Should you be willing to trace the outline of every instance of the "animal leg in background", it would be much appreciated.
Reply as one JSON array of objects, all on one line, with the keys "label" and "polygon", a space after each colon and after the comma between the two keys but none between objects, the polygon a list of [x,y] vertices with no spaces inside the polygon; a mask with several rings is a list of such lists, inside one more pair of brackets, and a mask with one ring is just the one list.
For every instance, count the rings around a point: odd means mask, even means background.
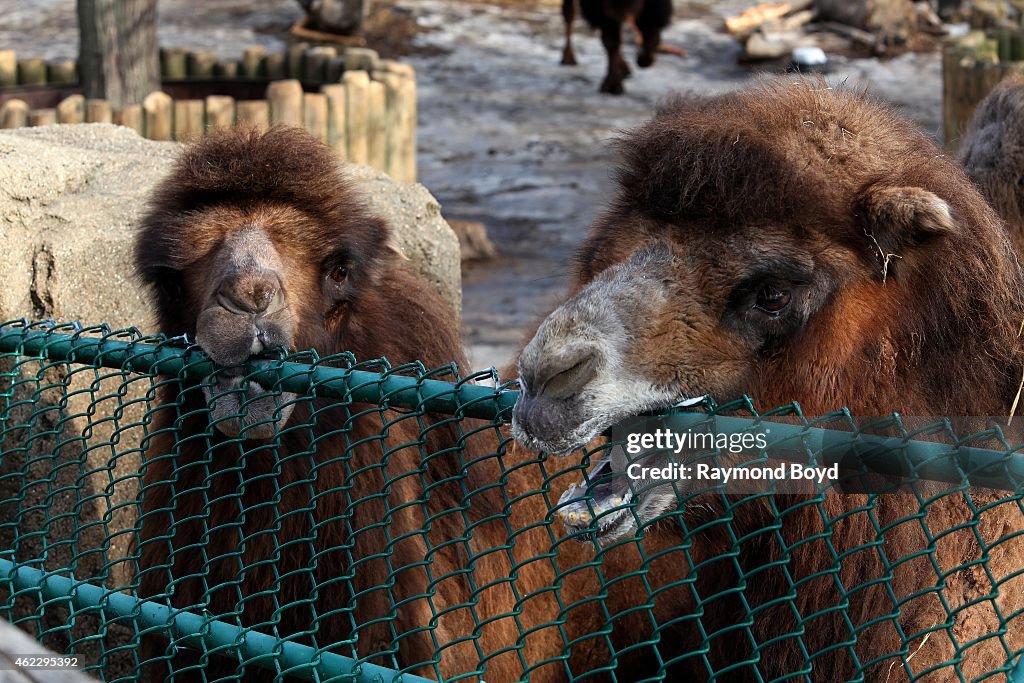
[{"label": "animal leg in background", "polygon": [[576,0],[563,0],[562,5],[562,13],[565,25],[565,42],[561,64],[564,65],[575,66],[577,63],[572,45],[572,28],[575,17]]},{"label": "animal leg in background", "polygon": [[[673,55],[682,58],[688,57],[688,51],[684,48],[680,46],[664,44],[659,42],[656,49],[658,53]],[[642,32],[638,26],[635,17],[631,16],[626,20],[633,33],[634,39],[634,43],[638,46],[642,47],[645,43],[644,37]]]},{"label": "animal leg in background", "polygon": [[[670,23],[672,11],[671,0],[647,0],[636,18],[636,26],[641,38],[640,50],[637,56],[637,64],[642,68],[647,68],[654,63],[657,52],[662,48],[661,41],[661,32]],[[685,56],[684,50],[680,56]]]},{"label": "animal leg in background", "polygon": [[601,32],[602,41],[608,56],[608,70],[606,76],[601,85],[600,91],[611,94],[620,95],[624,93],[623,80],[630,75],[630,70],[622,55],[621,48],[621,21],[608,17],[602,17]]}]

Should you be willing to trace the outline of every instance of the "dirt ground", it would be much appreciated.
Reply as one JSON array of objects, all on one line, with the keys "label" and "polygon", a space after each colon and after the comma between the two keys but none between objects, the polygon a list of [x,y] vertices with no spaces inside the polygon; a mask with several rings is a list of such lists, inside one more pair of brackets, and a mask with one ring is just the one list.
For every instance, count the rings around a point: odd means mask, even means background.
[{"label": "dirt ground", "polygon": [[[721,18],[756,3],[752,0],[676,1],[676,17],[664,40],[688,48],[688,59],[663,55],[652,69],[635,71],[622,98],[597,94],[605,57],[598,39],[579,21],[576,28],[577,67],[559,66],[563,34],[557,0],[389,0],[387,7],[402,34],[386,46],[388,51],[405,53],[418,72],[420,181],[439,198],[448,217],[483,220],[502,255],[495,261],[471,265],[465,270],[463,326],[475,367],[506,364],[527,331],[564,293],[573,250],[609,195],[613,160],[606,145],[619,131],[645,121],[661,98],[677,93],[712,93],[741,87],[759,78],[764,69],[737,66],[738,44],[721,30]],[[246,45],[259,44],[274,49],[283,46],[287,29],[302,12],[291,0],[160,0],[160,38],[163,45],[213,49],[222,57],[238,56]],[[934,137],[941,135],[941,64],[937,52],[905,54],[890,60],[835,58],[829,83],[836,86],[863,88],[892,103]],[[65,0],[0,0],[0,45],[29,56],[72,57],[78,52],[74,3]]]}]

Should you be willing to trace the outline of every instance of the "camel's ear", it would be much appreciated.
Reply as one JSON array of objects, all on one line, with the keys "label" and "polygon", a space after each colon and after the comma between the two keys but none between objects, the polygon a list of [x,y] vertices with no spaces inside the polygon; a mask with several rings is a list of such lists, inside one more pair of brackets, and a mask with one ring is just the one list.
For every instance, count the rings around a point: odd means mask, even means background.
[{"label": "camel's ear", "polygon": [[383,246],[385,251],[395,256],[401,260],[409,260],[409,258],[401,248],[393,234],[389,234],[389,235]]},{"label": "camel's ear", "polygon": [[861,194],[854,206],[855,217],[869,243],[868,247],[883,261],[883,276],[893,264],[892,258],[904,259],[910,249],[954,233],[956,229],[949,205],[942,199],[926,189],[915,187],[873,186]]}]

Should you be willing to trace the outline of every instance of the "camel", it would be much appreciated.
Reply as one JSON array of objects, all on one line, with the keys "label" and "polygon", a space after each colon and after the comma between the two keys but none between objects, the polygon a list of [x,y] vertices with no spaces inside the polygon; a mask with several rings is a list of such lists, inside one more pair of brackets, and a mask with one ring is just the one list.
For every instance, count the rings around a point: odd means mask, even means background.
[{"label": "camel", "polygon": [[975,110],[961,139],[957,155],[988,200],[1006,222],[1009,236],[1019,255],[1024,253],[1024,180],[1024,75],[1012,74],[997,84]]},{"label": "camel", "polygon": [[[579,0],[581,13],[592,28],[600,30],[602,42],[608,57],[608,69],[600,87],[600,92],[616,95],[624,94],[623,80],[630,75],[630,69],[621,53],[622,27],[625,22],[634,28],[640,48],[637,58],[638,67],[647,68],[653,64],[659,51],[685,56],[685,51],[677,48],[668,48],[661,44],[661,32],[670,24],[672,13],[672,0]],[[562,0],[562,13],[565,25],[565,43],[561,64],[566,65],[576,65],[576,59],[572,44],[572,27],[575,17],[577,0]]]},{"label": "camel", "polygon": [[[505,441],[493,426],[450,416],[412,414],[349,401],[288,394],[245,382],[240,367],[252,357],[272,350],[316,350],[322,359],[346,350],[361,360],[384,356],[396,365],[419,360],[429,368],[465,363],[454,312],[396,255],[387,225],[368,210],[330,150],[300,129],[276,128],[266,132],[214,134],[188,148],[155,193],[135,242],[137,268],[152,294],[162,332],[193,338],[222,369],[202,381],[175,378],[162,382],[145,449],[139,549],[138,595],[327,650],[427,676],[502,683],[521,680],[564,682],[574,625],[565,626],[574,596],[592,597],[597,578],[573,542],[563,548],[537,516],[550,515],[551,480],[539,459],[504,470]],[[224,653],[176,650],[156,635],[144,642],[145,678],[161,680],[170,674],[240,675],[245,681],[271,679],[271,673]],[[590,656],[583,644],[573,656]],[[352,364],[337,357],[326,364]]]},{"label": "camel", "polygon": [[[723,405],[748,394],[762,410],[797,402],[804,416],[824,415],[845,406],[856,416],[1006,416],[1014,399],[1024,359],[1017,333],[1024,316],[1024,279],[998,218],[958,164],[894,111],[859,93],[804,79],[786,79],[723,95],[679,97],[619,142],[618,189],[579,249],[568,297],[540,325],[517,359],[523,392],[513,412],[513,435],[526,448],[566,456],[630,416],[708,397]],[[567,531],[596,549],[604,573],[611,644],[604,656],[618,661],[620,680],[863,680],[872,682],[974,680],[991,672],[1000,681],[1024,648],[1024,512],[1019,495],[921,482],[915,492],[886,494],[794,492],[769,496],[732,496],[685,482],[629,481],[614,448],[562,496],[560,514]],[[960,418],[961,434],[970,434],[989,420]],[[641,552],[653,559],[644,570],[634,563]]]}]

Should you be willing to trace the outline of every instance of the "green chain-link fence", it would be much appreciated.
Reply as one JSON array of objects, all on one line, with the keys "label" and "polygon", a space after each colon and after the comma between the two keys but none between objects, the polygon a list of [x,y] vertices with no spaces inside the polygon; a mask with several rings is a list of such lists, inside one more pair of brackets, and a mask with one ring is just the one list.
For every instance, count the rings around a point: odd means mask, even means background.
[{"label": "green chain-link fence", "polygon": [[584,480],[599,490],[587,471],[617,446],[614,442],[559,460],[514,447],[505,428],[517,394],[488,373],[459,378],[453,368],[397,367],[309,353],[249,363],[245,371],[292,415],[273,441],[240,441],[212,427],[197,383],[209,387],[221,371],[184,340],[149,338],[132,331],[12,322],[0,327],[0,614],[58,652],[75,654],[86,671],[104,680],[257,680],[263,678],[358,681],[482,680],[571,680],[1014,681],[1024,679],[1024,457],[997,427],[967,435],[954,419],[918,424],[890,415],[874,437],[845,411],[811,420],[794,404],[759,416],[748,401],[676,417],[726,433],[764,433],[771,443],[753,462],[771,457],[819,464],[837,432],[856,441],[851,458],[885,472],[856,493],[836,494],[836,484],[802,493],[670,486],[674,503],[650,519],[649,498],[636,493],[621,506],[645,533],[595,539],[594,528],[561,523],[568,515],[617,516],[591,499],[559,501],[560,494]]}]

